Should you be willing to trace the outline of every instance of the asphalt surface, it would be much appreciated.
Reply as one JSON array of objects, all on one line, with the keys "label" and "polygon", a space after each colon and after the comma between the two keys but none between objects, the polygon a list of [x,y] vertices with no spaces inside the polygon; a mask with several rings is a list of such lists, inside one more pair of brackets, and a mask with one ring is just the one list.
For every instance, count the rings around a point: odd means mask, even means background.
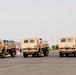
[{"label": "asphalt surface", "polygon": [[43,54],[42,57],[34,57],[30,56],[27,58],[23,58],[23,55],[21,54],[16,55],[16,57],[10,58],[12,57],[8,56],[5,58],[0,58],[0,75],[76,75],[76,57],[71,56],[67,57],[60,58],[58,54],[58,51],[51,51],[48,57],[43,57]]}]

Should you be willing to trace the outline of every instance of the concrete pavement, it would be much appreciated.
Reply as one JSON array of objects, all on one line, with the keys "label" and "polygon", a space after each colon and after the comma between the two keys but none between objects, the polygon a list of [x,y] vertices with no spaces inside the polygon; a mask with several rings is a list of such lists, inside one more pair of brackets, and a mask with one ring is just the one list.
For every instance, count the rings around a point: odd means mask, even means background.
[{"label": "concrete pavement", "polygon": [[5,58],[4,59],[0,58],[0,75],[75,75],[76,73],[76,57],[72,57],[74,56],[60,58],[57,51],[53,52],[55,51],[51,51],[48,57],[42,57],[44,56],[40,57],[34,57],[30,56],[27,58],[23,58],[22,54],[18,54],[17,56],[12,58],[9,56],[8,56]]}]

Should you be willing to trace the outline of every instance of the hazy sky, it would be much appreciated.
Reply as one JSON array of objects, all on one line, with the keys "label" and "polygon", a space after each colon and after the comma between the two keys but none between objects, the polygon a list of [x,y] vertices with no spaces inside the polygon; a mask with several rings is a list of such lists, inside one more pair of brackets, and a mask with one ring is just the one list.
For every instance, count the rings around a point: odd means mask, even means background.
[{"label": "hazy sky", "polygon": [[[19,41],[24,38],[27,37],[40,37],[44,39],[44,40],[48,40],[50,44],[55,44],[57,41],[57,39],[63,36],[76,36],[76,0],[0,0],[0,38],[3,39],[11,39]],[[54,40],[51,40],[52,39]]]}]

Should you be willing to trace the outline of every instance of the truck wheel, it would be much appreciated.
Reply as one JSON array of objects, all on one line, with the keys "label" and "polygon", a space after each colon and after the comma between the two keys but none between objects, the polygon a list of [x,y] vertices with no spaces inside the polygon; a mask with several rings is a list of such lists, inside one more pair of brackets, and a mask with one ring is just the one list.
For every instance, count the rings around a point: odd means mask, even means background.
[{"label": "truck wheel", "polygon": [[28,57],[28,54],[23,53],[23,57],[26,58],[24,57]]},{"label": "truck wheel", "polygon": [[16,49],[14,49],[15,55],[17,54]]},{"label": "truck wheel", "polygon": [[76,57],[76,53],[74,53],[75,58]]},{"label": "truck wheel", "polygon": [[1,54],[1,58],[5,58],[5,53],[3,51]]},{"label": "truck wheel", "polygon": [[15,54],[17,53],[13,52],[11,53],[11,57],[15,57]]},{"label": "truck wheel", "polygon": [[62,57],[63,57],[63,53],[61,52],[59,52],[59,56]]},{"label": "truck wheel", "polygon": [[38,52],[37,55],[39,57],[41,57],[41,52]]},{"label": "truck wheel", "polygon": [[48,51],[44,50],[44,56],[48,56]]}]

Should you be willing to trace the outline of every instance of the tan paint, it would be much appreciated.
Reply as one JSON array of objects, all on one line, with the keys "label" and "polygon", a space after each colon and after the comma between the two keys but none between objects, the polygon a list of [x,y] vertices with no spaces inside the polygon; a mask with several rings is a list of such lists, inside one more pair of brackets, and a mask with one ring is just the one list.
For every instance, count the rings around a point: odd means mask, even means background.
[{"label": "tan paint", "polygon": [[[59,52],[62,52],[62,53],[68,53],[68,54],[76,52],[76,38],[75,37],[62,37],[58,40]],[[66,40],[66,42],[61,42],[61,40],[65,39]],[[70,38],[71,40],[69,40]],[[71,40],[72,40],[72,41]]]},{"label": "tan paint", "polygon": [[[40,48],[40,52],[43,53],[42,49],[48,48],[49,46],[48,42],[46,41],[44,41],[40,38],[26,38],[22,40],[21,41],[21,47],[23,52],[26,52],[24,53],[31,55],[29,54],[34,54],[36,52],[37,53]],[[28,43],[24,43],[24,40],[28,40]],[[30,43],[30,40],[33,40],[34,42],[35,43]]]}]

